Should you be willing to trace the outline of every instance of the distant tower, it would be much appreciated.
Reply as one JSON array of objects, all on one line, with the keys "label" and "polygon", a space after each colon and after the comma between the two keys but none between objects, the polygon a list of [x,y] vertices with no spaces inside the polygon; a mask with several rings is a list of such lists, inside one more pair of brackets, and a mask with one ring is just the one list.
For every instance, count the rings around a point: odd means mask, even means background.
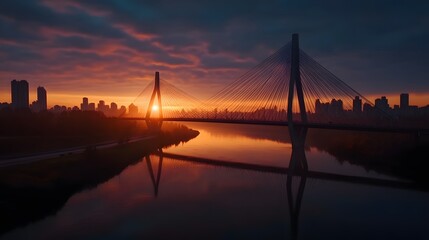
[{"label": "distant tower", "polygon": [[11,81],[11,89],[12,103],[12,107],[18,109],[28,108],[29,106],[29,93],[28,82],[25,80],[18,81],[15,80]]},{"label": "distant tower", "polygon": [[44,87],[39,86],[37,89],[37,103],[40,111],[47,110],[47,93]]},{"label": "distant tower", "polygon": [[357,113],[361,113],[362,111],[362,99],[359,98],[359,96],[356,96],[353,101],[353,112]]},{"label": "distant tower", "polygon": [[407,93],[403,93],[401,94],[400,95],[400,109],[408,109],[409,107],[409,94]]}]

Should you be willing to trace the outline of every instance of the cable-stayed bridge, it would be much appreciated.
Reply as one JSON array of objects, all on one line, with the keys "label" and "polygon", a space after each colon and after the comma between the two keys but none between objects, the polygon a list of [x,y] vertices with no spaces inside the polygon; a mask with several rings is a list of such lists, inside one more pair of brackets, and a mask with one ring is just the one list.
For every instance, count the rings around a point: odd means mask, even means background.
[{"label": "cable-stayed bridge", "polygon": [[385,109],[378,108],[366,98],[322,66],[299,48],[298,34],[293,34],[291,41],[213,96],[209,99],[203,102],[186,93],[167,81],[161,80],[159,72],[155,73],[155,81],[148,85],[136,98],[135,103],[143,107],[144,117],[133,117],[127,119],[135,119],[157,121],[182,121],[280,125],[294,125],[315,128],[340,129],[378,131],[413,131],[422,130],[415,127],[400,125],[395,120]]}]

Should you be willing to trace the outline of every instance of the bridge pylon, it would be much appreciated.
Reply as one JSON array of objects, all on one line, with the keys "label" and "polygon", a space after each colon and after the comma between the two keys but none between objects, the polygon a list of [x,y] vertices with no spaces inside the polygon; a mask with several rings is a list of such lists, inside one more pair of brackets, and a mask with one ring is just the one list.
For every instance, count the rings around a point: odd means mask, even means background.
[{"label": "bridge pylon", "polygon": [[302,124],[308,122],[305,104],[304,100],[304,96],[301,79],[300,72],[300,58],[299,39],[299,35],[295,33],[292,35],[291,56],[290,79],[289,87],[288,102],[288,107],[287,111],[288,123],[289,124],[293,123],[293,104],[295,88],[296,87],[297,96],[298,100],[300,115]]},{"label": "bridge pylon", "polygon": [[[155,72],[155,83],[147,110],[146,117],[146,121],[148,125],[148,127],[152,127],[155,125],[160,128],[162,124],[163,115],[162,108],[161,96],[160,87],[160,77],[159,72]],[[158,112],[158,118],[154,119],[154,121],[151,121],[151,118],[152,112]],[[157,98],[157,105],[154,105],[154,102],[156,96]]]},{"label": "bridge pylon", "polygon": [[[159,72],[156,72],[155,75],[155,83],[154,87],[150,100],[147,110],[146,117],[146,119],[149,119],[151,117],[152,111],[156,111],[160,114],[157,116],[161,119],[163,118],[162,109],[161,99],[160,86],[160,79]],[[154,105],[155,96],[157,96],[158,105]]]},{"label": "bridge pylon", "polygon": [[[288,102],[287,114],[289,133],[291,138],[292,144],[293,149],[303,149],[307,132],[307,127],[304,125],[308,123],[307,113],[304,100],[304,96],[301,79],[300,72],[300,60],[299,37],[296,33],[292,35],[291,56],[290,79],[289,85]],[[295,89],[296,88],[297,97],[299,108],[299,113],[301,122],[303,126],[294,127],[293,116],[293,105]],[[290,165],[291,169],[294,170],[298,167],[299,168],[304,169],[308,168],[305,160],[303,161],[299,161],[292,157]]]}]

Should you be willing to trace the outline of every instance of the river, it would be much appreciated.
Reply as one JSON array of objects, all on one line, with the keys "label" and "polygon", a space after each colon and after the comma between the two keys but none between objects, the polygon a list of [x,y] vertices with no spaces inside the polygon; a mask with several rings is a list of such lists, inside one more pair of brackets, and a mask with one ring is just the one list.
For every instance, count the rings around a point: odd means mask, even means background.
[{"label": "river", "polygon": [[[277,169],[288,168],[292,149],[286,127],[199,123],[186,123],[185,125],[200,132],[199,136],[185,143],[163,149],[161,152],[198,158],[218,160],[220,164],[214,165],[201,162],[161,157],[157,154],[142,158],[140,162],[129,166],[118,175],[101,184],[73,195],[59,211],[54,214],[3,234],[0,239],[428,239],[429,215],[429,192],[417,190],[372,184],[356,183],[345,178],[294,177],[288,178],[286,174],[260,169],[250,169],[245,166],[267,166]],[[310,171],[388,181],[407,181],[400,177],[348,161],[340,160],[328,150],[310,145],[304,149]],[[221,162],[243,163],[243,168],[239,163],[234,168]]]}]

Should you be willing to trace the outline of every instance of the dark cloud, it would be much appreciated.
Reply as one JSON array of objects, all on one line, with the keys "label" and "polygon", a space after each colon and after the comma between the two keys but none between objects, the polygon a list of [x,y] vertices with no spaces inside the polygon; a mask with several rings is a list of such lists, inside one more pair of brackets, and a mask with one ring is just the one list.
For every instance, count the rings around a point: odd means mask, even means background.
[{"label": "dark cloud", "polygon": [[201,65],[203,68],[210,69],[230,69],[228,68],[237,69],[249,69],[257,64],[254,63],[256,62],[250,61],[238,61],[234,58],[231,56],[202,56],[201,59]]},{"label": "dark cloud", "polygon": [[38,1],[25,0],[25,1],[4,0],[0,2],[0,15],[16,22],[22,26],[27,26],[28,28],[32,28],[33,31],[41,27],[47,27],[62,30],[102,37],[113,38],[123,38],[127,35],[120,30],[119,30],[111,26],[110,22],[106,22],[104,18],[99,16],[89,15],[85,12],[76,8],[70,8],[68,12],[65,13],[56,11],[44,5]]},{"label": "dark cloud", "polygon": [[0,46],[0,59],[2,63],[12,62],[14,61],[24,63],[28,62],[29,63],[34,62],[32,61],[37,61],[43,58],[43,56],[35,50],[31,49],[8,44],[3,44],[1,45]]},{"label": "dark cloud", "polygon": [[177,57],[169,55],[156,55],[153,60],[164,63],[174,65],[188,65],[193,63],[193,62],[186,58],[182,57]]},{"label": "dark cloud", "polygon": [[78,36],[60,36],[56,37],[52,44],[53,47],[57,46],[58,47],[67,47],[85,49],[90,49],[96,46],[94,46],[94,42],[90,39]]},{"label": "dark cloud", "polygon": [[1,19],[0,17],[0,39],[5,40],[26,42],[31,41],[39,41],[43,39],[38,36],[38,35],[33,32],[22,29],[19,25],[12,21],[5,19]]}]

